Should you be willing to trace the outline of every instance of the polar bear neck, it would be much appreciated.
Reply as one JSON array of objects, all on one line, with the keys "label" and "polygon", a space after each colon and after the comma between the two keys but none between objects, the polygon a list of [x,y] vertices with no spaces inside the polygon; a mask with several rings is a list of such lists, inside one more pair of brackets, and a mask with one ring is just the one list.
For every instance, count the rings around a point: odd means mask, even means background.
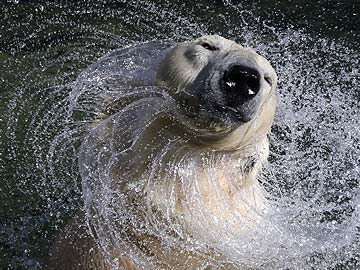
[{"label": "polar bear neck", "polygon": [[261,171],[262,163],[266,160],[268,153],[268,141],[266,137],[257,147],[247,151],[219,152],[208,152],[200,151],[192,152],[182,155],[178,155],[176,161],[163,169],[159,180],[151,183],[147,188],[147,199],[162,213],[166,213],[168,219],[178,218],[186,222],[184,226],[193,232],[199,233],[204,230],[199,229],[208,221],[216,219],[225,220],[233,225],[232,229],[238,233],[245,227],[252,226],[260,219],[265,203],[265,193],[258,180]]}]

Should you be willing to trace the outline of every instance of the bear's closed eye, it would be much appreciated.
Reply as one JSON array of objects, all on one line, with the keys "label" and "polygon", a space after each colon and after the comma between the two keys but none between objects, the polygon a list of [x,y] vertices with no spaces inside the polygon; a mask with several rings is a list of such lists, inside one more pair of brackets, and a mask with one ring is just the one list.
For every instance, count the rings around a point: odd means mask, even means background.
[{"label": "bear's closed eye", "polygon": [[211,45],[212,44],[206,43],[202,43],[201,46],[206,49],[212,51],[219,50],[219,48]]},{"label": "bear's closed eye", "polygon": [[266,75],[265,76],[264,78],[267,83],[268,83],[271,87],[273,83],[271,77]]}]

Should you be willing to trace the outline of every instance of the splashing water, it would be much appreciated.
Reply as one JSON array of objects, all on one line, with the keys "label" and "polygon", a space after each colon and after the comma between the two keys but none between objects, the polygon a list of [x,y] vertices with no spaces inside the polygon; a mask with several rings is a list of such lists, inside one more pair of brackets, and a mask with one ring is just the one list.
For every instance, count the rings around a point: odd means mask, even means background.
[{"label": "splashing water", "polygon": [[[124,230],[130,224],[136,231],[158,236],[162,244],[178,252],[174,259],[182,260],[187,253],[204,258],[203,270],[207,263],[216,269],[223,267],[266,269],[332,269],[338,267],[356,269],[359,265],[359,223],[360,219],[359,160],[359,51],[332,39],[313,37],[304,31],[275,29],[261,22],[251,11],[226,1],[226,6],[215,11],[221,14],[211,22],[205,22],[188,5],[174,10],[169,2],[157,4],[145,1],[141,4],[126,2],[100,16],[99,20],[115,21],[122,29],[101,24],[104,28],[89,25],[85,10],[96,13],[96,7],[73,11],[84,15],[77,28],[66,34],[58,30],[58,40],[42,38],[43,33],[34,31],[38,37],[29,36],[11,47],[17,49],[12,57],[5,52],[0,55],[10,72],[4,72],[5,88],[13,91],[2,94],[1,116],[3,159],[0,167],[4,169],[2,191],[11,194],[10,199],[1,209],[1,245],[10,248],[11,266],[20,265],[36,269],[40,267],[42,246],[46,245],[40,233],[52,235],[81,204],[82,191],[90,221],[106,254],[115,246],[124,246]],[[193,237],[183,230],[183,221],[171,219],[177,197],[170,177],[160,181],[169,181],[167,191],[159,187],[160,169],[165,167],[174,178],[194,179],[198,177],[193,168],[206,161],[211,175],[211,168],[226,166],[226,157],[211,158],[205,154],[189,149],[178,150],[178,158],[167,156],[186,143],[183,138],[163,136],[164,129],[160,130],[156,142],[141,142],[142,148],[136,149],[130,148],[130,139],[140,138],[146,124],[169,113],[176,114],[174,102],[166,93],[152,86],[155,69],[165,51],[173,43],[165,42],[138,43],[145,40],[164,39],[179,41],[212,32],[216,32],[254,48],[271,61],[276,68],[279,78],[277,115],[270,137],[270,157],[261,176],[262,186],[267,190],[270,209],[265,215],[265,220],[255,232],[244,235],[231,231],[231,220],[216,220],[207,212],[198,217],[204,229],[202,237]],[[49,19],[61,6],[48,4],[42,10],[35,3],[32,7],[40,13],[48,10],[39,22],[45,33],[55,30],[57,24]],[[129,255],[140,265],[152,265],[137,248],[134,235],[124,252]],[[149,193],[174,195],[159,199],[157,206],[148,201],[135,201],[144,189]],[[102,119],[108,105],[116,99],[119,106],[110,118]],[[186,200],[196,200],[196,187],[188,184]],[[112,180],[115,176],[121,178],[126,194],[115,192],[119,189]],[[117,50],[86,67],[111,49],[119,48],[132,43],[126,50]],[[212,14],[216,8],[199,3],[201,12]],[[37,50],[34,40],[40,40],[47,45],[47,50]],[[149,167],[141,157],[156,152]],[[71,25],[71,20],[60,15],[56,18],[61,23]],[[191,211],[196,212],[201,203],[194,201]],[[139,222],[139,215],[146,215],[145,223]],[[135,163],[137,167],[149,168],[142,171],[133,170]],[[50,23],[52,30],[46,30],[44,22]],[[219,30],[218,25],[226,24],[228,28]],[[243,22],[239,28],[236,18],[241,18]],[[209,250],[208,245],[216,246],[215,250]],[[5,212],[8,208],[15,218]],[[174,23],[180,26],[173,32]],[[88,155],[95,150],[98,156]],[[10,7],[6,14],[13,15]],[[138,122],[131,121],[135,114]],[[211,229],[216,223],[218,231]],[[102,181],[90,181],[99,177]],[[133,183],[127,179],[139,179]],[[124,122],[133,124],[123,127]],[[136,114],[141,109],[142,117]],[[185,158],[180,151],[186,151]]]}]

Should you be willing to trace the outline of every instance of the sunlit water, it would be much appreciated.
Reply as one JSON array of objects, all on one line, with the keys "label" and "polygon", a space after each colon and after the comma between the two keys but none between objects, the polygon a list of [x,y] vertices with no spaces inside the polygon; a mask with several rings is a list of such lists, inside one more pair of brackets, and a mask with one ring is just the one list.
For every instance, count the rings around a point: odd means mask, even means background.
[{"label": "sunlit water", "polygon": [[[52,239],[53,231],[62,227],[68,217],[85,202],[85,208],[105,253],[117,246],[126,246],[124,252],[145,268],[151,265],[129,239],[124,240],[123,231],[130,222],[137,230],[158,236],[166,247],[187,250],[205,257],[203,268],[208,264],[215,268],[225,265],[241,268],[270,269],[330,269],[338,267],[357,269],[359,261],[360,192],[359,188],[360,124],[359,101],[359,51],[339,41],[315,37],[303,31],[275,29],[261,22],[251,11],[227,3],[226,8],[216,10],[221,14],[211,22],[198,19],[190,8],[188,13],[178,11],[166,4],[158,5],[145,2],[141,5],[128,2],[126,9],[118,8],[115,14],[105,14],[100,18],[109,20],[104,29],[96,28],[82,21],[78,25],[87,25],[82,37],[77,31],[59,34],[60,42],[50,40],[46,50],[31,50],[32,38],[18,43],[20,56],[15,59],[3,52],[4,63],[12,72],[5,72],[6,85],[11,91],[2,96],[5,102],[1,117],[3,130],[1,140],[5,146],[1,166],[4,171],[5,184],[1,186],[3,192],[11,194],[4,208],[0,225],[2,249],[13,267],[39,269],[48,239]],[[254,48],[268,59],[276,68],[279,78],[277,115],[270,137],[271,153],[260,179],[268,193],[269,209],[257,230],[244,235],[236,235],[228,221],[212,219],[206,212],[198,219],[207,231],[199,238],[184,231],[180,221],[171,219],[174,197],[163,198],[161,213],[149,201],[129,203],[128,197],[157,189],[159,165],[166,159],[166,155],[186,143],[179,138],[146,145],[148,153],[157,152],[147,171],[128,170],[144,162],[138,154],[144,149],[129,150],[131,145],[124,143],[140,136],[143,129],[158,113],[175,113],[173,100],[162,91],[152,86],[155,69],[147,69],[157,65],[169,43],[150,42],[143,45],[140,41],[163,40],[179,41],[218,31],[224,36]],[[174,176],[181,175],[185,180],[196,179],[196,172],[191,168],[198,162],[206,162],[216,166],[222,166],[222,157],[211,158],[205,154],[190,150],[185,158],[168,166]],[[128,172],[121,176],[121,185],[126,186],[127,194],[117,192],[112,182],[116,170]],[[147,216],[146,222],[140,223],[133,206],[142,203],[141,209]],[[124,108],[107,112],[107,104],[117,98]],[[115,51],[97,61],[96,59],[111,50],[129,45],[128,49]],[[111,18],[123,17],[116,21],[122,28],[111,27]],[[130,121],[140,109],[143,115],[135,122]],[[189,201],[197,196],[189,185]],[[113,117],[103,120],[103,113],[112,113]],[[59,6],[45,5],[44,9],[52,7],[54,13]],[[50,14],[46,20],[54,27]],[[91,157],[91,151],[103,154]],[[170,230],[165,231],[163,224],[170,225]],[[217,24],[227,24],[219,31]],[[126,185],[133,178],[141,180]],[[13,220],[5,211],[12,211]],[[60,22],[67,17],[57,16]],[[210,7],[208,13],[214,12],[215,8]],[[37,10],[41,13],[41,7],[34,5]],[[214,248],[209,253],[208,244]]]}]

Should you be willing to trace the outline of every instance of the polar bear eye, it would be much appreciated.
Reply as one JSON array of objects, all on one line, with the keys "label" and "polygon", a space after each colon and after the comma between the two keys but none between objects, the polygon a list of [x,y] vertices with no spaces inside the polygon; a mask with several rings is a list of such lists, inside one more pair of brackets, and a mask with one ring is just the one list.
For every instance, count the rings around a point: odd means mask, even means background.
[{"label": "polar bear eye", "polygon": [[272,80],[269,76],[265,76],[264,78],[267,83],[271,86],[272,86]]},{"label": "polar bear eye", "polygon": [[220,49],[216,47],[211,45],[208,43],[202,43],[201,46],[206,49],[212,51],[213,51]]}]

